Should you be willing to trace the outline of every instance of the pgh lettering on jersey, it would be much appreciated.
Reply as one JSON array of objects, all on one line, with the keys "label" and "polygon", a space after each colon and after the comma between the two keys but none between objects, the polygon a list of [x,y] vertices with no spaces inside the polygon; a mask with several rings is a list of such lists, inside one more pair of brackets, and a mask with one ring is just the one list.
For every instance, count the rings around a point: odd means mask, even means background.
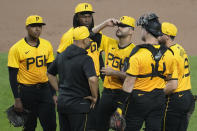
[{"label": "pgh lettering on jersey", "polygon": [[28,44],[25,39],[22,39],[12,46],[9,52],[8,57],[8,66],[11,67],[15,68],[19,68],[19,71],[17,75],[17,79],[19,83],[28,84],[30,84],[43,83],[48,81],[48,79],[46,75],[47,69],[47,63],[49,63],[53,62],[54,58],[53,53],[53,49],[50,42],[44,39],[40,38],[39,39],[39,43],[37,47],[33,47]]},{"label": "pgh lettering on jersey", "polygon": [[[118,43],[120,43],[116,40],[111,38],[104,35],[102,35],[102,39],[103,39],[100,47],[105,53],[105,66],[107,65],[114,69],[115,70],[120,71],[124,63],[125,58],[129,57],[130,54],[132,50],[132,49],[136,46],[132,43],[127,46],[123,48],[119,47]],[[105,76],[104,85],[105,88],[117,89],[121,89],[123,84],[121,80],[117,77],[113,76]]]}]

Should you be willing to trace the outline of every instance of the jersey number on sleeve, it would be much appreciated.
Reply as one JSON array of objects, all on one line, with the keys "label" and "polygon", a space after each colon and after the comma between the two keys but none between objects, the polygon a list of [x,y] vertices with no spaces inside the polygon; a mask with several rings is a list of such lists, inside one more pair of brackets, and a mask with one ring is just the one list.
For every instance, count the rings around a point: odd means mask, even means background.
[{"label": "jersey number on sleeve", "polygon": [[185,58],[184,63],[184,67],[185,71],[184,69],[185,75],[184,73],[183,78],[186,77],[188,77],[190,74],[189,67],[189,63],[188,58]]}]

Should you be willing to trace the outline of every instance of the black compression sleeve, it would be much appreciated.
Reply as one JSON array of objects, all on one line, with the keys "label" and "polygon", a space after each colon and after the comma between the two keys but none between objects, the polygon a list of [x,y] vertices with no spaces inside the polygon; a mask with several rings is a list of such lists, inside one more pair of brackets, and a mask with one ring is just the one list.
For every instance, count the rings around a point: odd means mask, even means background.
[{"label": "black compression sleeve", "polygon": [[90,37],[93,41],[97,43],[98,49],[100,47],[102,35],[99,33],[93,33],[91,30],[90,35]]},{"label": "black compression sleeve", "polygon": [[17,75],[19,69],[17,68],[8,67],[9,75],[9,80],[10,84],[14,97],[15,98],[19,98],[18,88]]}]

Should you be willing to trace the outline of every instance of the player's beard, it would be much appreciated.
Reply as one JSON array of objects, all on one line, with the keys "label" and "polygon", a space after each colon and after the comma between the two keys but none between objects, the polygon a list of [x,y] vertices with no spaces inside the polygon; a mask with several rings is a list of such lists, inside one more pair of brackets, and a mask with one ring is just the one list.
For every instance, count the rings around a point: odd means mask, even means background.
[{"label": "player's beard", "polygon": [[38,39],[40,37],[41,33],[42,32],[38,32],[34,33],[35,34],[31,37],[35,37],[33,38]]},{"label": "player's beard", "polygon": [[118,29],[116,32],[116,36],[119,38],[123,38],[127,36],[128,35],[126,35]]},{"label": "player's beard", "polygon": [[146,40],[145,36],[143,35],[142,34],[141,40],[145,42]]},{"label": "player's beard", "polygon": [[39,39],[41,33],[38,33],[34,34],[29,34],[30,37],[33,41],[34,39],[34,41]]},{"label": "player's beard", "polygon": [[161,37],[158,38],[158,41],[160,45],[166,45],[167,44],[166,41],[167,43],[166,39],[161,36]]}]

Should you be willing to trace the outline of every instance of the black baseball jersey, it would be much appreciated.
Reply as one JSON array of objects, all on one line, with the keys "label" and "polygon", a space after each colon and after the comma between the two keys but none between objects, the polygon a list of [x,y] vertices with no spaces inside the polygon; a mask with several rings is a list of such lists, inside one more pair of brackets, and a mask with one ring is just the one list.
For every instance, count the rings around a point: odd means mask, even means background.
[{"label": "black baseball jersey", "polygon": [[[48,70],[48,74],[49,73],[53,75],[59,75],[59,94],[58,103],[64,103],[61,105],[67,108],[68,112],[86,112],[88,108],[89,111],[89,109],[90,101],[86,100],[83,99],[83,97],[92,95],[91,94],[88,79],[89,77],[96,76],[96,74],[93,61],[91,57],[87,55],[87,51],[84,49],[80,48],[73,44],[72,43],[65,51],[59,55],[51,65]],[[80,107],[81,104],[81,109]],[[83,109],[84,106],[84,111]]]}]

